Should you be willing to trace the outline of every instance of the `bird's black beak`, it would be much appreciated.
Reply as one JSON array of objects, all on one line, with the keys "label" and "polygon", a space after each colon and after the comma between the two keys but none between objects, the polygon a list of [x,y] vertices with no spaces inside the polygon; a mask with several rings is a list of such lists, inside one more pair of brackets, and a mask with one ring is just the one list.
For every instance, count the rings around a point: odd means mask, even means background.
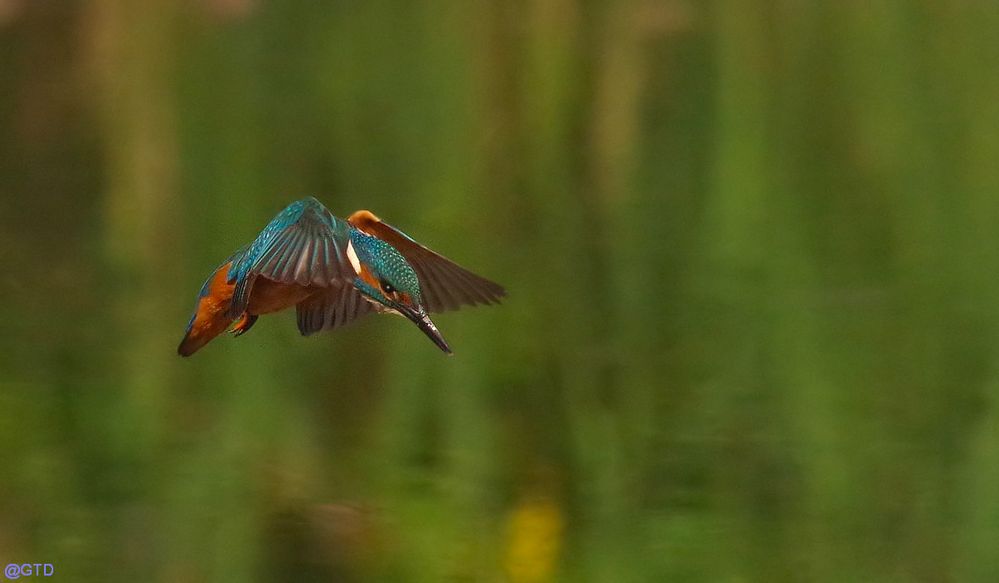
[{"label": "bird's black beak", "polygon": [[418,326],[443,352],[450,355],[452,352],[447,342],[442,335],[427,313],[422,307],[416,308],[412,308],[408,306],[399,306],[399,311]]}]

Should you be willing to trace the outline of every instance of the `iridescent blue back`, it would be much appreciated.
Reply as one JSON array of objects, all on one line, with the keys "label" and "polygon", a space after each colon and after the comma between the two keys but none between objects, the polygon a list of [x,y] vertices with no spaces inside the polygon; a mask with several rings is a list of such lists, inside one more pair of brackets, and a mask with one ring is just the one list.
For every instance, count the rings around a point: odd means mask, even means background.
[{"label": "iridescent blue back", "polygon": [[228,273],[228,282],[236,284],[229,312],[236,318],[246,307],[255,278],[260,275],[279,283],[304,286],[329,287],[337,281],[353,279],[354,274],[346,255],[350,227],[347,222],[337,218],[316,199],[310,197],[288,205],[270,222],[250,245],[244,254],[233,262]]}]

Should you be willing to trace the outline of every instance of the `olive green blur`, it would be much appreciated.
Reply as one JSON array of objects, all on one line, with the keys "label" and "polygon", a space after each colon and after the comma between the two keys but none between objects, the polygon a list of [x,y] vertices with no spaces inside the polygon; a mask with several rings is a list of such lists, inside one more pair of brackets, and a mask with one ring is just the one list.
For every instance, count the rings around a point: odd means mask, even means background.
[{"label": "olive green blur", "polygon": [[[0,563],[52,563],[56,582],[398,581],[564,582],[992,582],[999,571],[999,6],[986,1],[763,2],[671,0],[444,0],[440,2],[245,0],[0,0]],[[222,259],[252,238],[288,202],[312,194],[341,216],[365,207],[453,260],[507,287],[505,304],[435,316],[456,354],[448,358],[405,319],[371,316],[339,332],[300,338],[292,312],[262,318],[245,337],[221,336],[188,360],[174,353],[203,280]]]}]

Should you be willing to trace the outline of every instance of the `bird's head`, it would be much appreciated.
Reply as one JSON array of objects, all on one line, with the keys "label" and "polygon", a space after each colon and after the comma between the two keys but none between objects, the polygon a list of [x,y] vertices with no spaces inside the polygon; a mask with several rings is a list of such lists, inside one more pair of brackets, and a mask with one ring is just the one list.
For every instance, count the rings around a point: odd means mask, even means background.
[{"label": "bird's head", "polygon": [[448,354],[452,353],[448,344],[429,316],[423,303],[419,280],[415,271],[405,258],[391,245],[377,238],[356,230],[351,233],[351,246],[348,250],[348,255],[352,253],[351,262],[358,274],[355,280],[355,288],[388,311],[403,315],[414,323],[443,351]]}]

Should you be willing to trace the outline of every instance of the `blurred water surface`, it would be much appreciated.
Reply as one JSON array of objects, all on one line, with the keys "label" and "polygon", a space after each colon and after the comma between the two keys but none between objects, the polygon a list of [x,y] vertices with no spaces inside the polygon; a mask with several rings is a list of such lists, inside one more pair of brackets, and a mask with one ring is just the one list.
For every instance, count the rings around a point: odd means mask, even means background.
[{"label": "blurred water surface", "polygon": [[[276,2],[272,0],[0,0],[0,563],[49,562],[63,581],[993,581],[999,569],[999,95],[999,7],[989,2],[888,1],[824,3],[646,0]],[[504,306],[442,315],[436,320],[457,354],[447,359],[412,326],[393,318],[370,318],[335,334],[300,339],[290,314],[268,317],[240,339],[221,338],[189,360],[174,354],[201,281],[221,259],[246,242],[285,204],[313,194],[341,216],[365,207],[510,291]]]}]

